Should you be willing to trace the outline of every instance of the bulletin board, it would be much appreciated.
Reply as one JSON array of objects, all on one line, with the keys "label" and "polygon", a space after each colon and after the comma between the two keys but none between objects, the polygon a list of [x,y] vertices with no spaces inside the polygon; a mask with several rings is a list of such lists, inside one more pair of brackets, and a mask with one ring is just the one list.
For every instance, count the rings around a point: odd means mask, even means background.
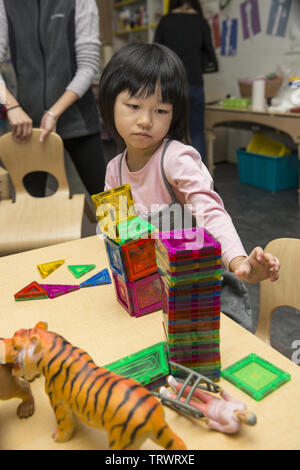
[{"label": "bulletin board", "polygon": [[[221,83],[217,82],[221,93],[236,95],[238,91],[237,79],[242,78],[253,78],[275,72],[280,68],[284,68],[293,61],[300,62],[300,2],[296,0],[202,0],[201,4],[205,15],[211,27],[212,37],[219,60]],[[212,87],[208,86],[208,93],[216,84],[212,83]]]}]

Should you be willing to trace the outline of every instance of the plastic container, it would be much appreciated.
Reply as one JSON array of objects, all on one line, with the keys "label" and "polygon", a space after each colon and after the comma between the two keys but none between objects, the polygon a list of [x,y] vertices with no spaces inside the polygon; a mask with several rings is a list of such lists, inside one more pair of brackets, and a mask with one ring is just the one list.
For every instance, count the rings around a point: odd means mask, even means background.
[{"label": "plastic container", "polygon": [[247,152],[255,153],[264,155],[277,157],[279,156],[283,156],[291,154],[291,151],[283,144],[274,140],[259,134],[255,134],[252,139],[247,148]]},{"label": "plastic container", "polygon": [[298,186],[298,157],[297,153],[274,158],[275,157],[248,152],[244,149],[237,149],[239,179],[241,183],[244,183],[274,192],[287,189],[293,188]]},{"label": "plastic container", "polygon": [[228,99],[223,99],[221,103],[223,108],[233,108],[248,109],[251,103],[251,99],[249,98],[230,98]]}]

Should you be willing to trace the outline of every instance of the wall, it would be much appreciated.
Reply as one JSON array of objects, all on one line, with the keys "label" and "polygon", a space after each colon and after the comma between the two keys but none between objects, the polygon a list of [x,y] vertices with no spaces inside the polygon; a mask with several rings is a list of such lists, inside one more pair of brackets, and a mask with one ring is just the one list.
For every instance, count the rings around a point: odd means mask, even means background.
[{"label": "wall", "polygon": [[[220,23],[228,17],[233,18],[238,18],[238,30],[237,53],[232,56],[221,56],[221,48],[217,48],[217,52],[220,69],[219,73],[205,76],[206,101],[210,101],[223,98],[228,94],[239,97],[238,79],[260,76],[279,71],[300,75],[300,26],[300,0],[292,0],[286,32],[284,37],[273,36],[266,34],[270,9],[273,0],[258,0],[261,33],[252,36],[244,41],[243,36],[240,12],[241,5],[246,0],[232,0],[221,13],[218,0],[201,0],[205,16],[210,17],[216,13],[220,14]],[[228,130],[228,140],[227,149],[229,161],[236,161],[235,149],[248,144],[252,137],[252,133],[247,131]]]}]

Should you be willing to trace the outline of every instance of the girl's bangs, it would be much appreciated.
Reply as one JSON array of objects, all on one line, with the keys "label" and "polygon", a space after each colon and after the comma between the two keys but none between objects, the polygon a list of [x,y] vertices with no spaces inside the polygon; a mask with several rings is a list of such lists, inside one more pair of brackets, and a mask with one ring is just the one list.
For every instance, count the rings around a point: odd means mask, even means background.
[{"label": "girl's bangs", "polygon": [[148,98],[154,95],[159,86],[161,93],[161,99],[163,103],[173,104],[178,99],[181,94],[178,88],[170,78],[166,79],[163,79],[159,76],[155,76],[149,77],[149,75],[143,79],[139,80],[135,79],[135,81],[130,83],[127,88],[131,96],[135,95],[136,97],[141,98]]}]

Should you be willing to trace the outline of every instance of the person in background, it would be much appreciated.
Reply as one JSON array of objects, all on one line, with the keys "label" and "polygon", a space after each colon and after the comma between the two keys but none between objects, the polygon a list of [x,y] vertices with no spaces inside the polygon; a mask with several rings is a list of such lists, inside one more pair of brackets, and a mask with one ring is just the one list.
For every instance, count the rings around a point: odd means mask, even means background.
[{"label": "person in background", "polygon": [[203,83],[203,73],[208,72],[216,72],[218,68],[217,60],[214,52],[209,25],[203,16],[202,10],[198,0],[170,0],[168,14],[162,17],[155,32],[154,41],[170,48],[181,58],[186,70],[189,84],[190,98],[189,131],[192,144],[200,154],[204,163],[205,161],[205,154],[204,115],[205,97]]},{"label": "person in background", "polygon": [[[98,8],[94,0],[0,0],[0,66],[4,59],[9,46],[17,81],[17,97],[13,96],[2,81],[2,94],[6,108],[8,121],[15,141],[23,142],[30,138],[33,127],[42,128],[41,145],[50,132],[56,132],[62,137],[64,144],[89,194],[104,191],[105,164],[100,137],[100,126],[98,110],[91,86],[99,67],[99,23]],[[27,175],[27,188],[33,196],[44,196],[47,174],[39,172]]]}]

